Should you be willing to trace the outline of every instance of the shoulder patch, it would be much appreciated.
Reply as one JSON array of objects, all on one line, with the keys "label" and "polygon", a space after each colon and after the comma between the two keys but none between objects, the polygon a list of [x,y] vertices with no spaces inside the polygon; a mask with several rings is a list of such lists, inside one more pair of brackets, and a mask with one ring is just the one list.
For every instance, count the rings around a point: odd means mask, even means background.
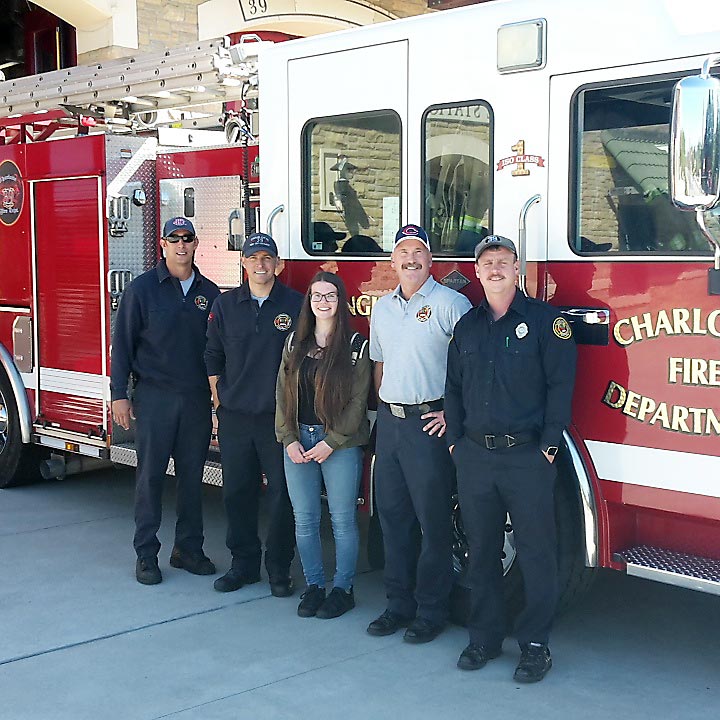
[{"label": "shoulder patch", "polygon": [[554,334],[559,338],[565,340],[572,338],[572,331],[570,326],[568,322],[562,317],[557,317],[553,322],[553,326],[552,326]]},{"label": "shoulder patch", "polygon": [[292,319],[289,315],[285,313],[281,313],[276,316],[274,320],[274,325],[277,330],[282,331],[287,331],[291,327],[292,323]]}]

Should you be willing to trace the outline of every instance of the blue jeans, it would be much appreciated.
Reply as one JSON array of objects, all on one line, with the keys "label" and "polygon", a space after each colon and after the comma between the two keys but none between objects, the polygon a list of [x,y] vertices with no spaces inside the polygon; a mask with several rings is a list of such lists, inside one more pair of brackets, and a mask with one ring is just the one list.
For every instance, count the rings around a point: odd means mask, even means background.
[{"label": "blue jeans", "polygon": [[[287,485],[295,516],[297,546],[300,556],[307,585],[316,585],[324,589],[326,583],[323,565],[320,532],[322,480],[325,484],[336,550],[336,568],[333,585],[348,591],[352,586],[356,567],[359,544],[359,534],[356,519],[356,509],[362,464],[362,447],[352,447],[335,451],[321,464],[314,461],[298,464],[292,463],[285,450],[284,459]],[[305,450],[309,450],[326,437],[323,427],[299,424],[299,441]]]}]

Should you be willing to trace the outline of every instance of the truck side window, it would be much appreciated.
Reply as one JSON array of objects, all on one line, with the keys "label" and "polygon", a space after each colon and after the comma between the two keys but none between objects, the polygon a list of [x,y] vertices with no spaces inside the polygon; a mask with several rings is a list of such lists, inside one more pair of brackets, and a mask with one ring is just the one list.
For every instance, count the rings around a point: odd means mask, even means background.
[{"label": "truck side window", "polygon": [[673,89],[678,77],[659,80],[616,82],[611,86],[581,89],[576,95],[573,109],[577,136],[575,160],[575,199],[576,215],[570,235],[573,250],[580,254],[625,254],[700,255],[710,253],[710,247],[696,224],[694,214],[678,210],[671,203],[668,190],[668,153],[670,110]]},{"label": "truck side window", "polygon": [[303,132],[303,245],[310,254],[378,255],[390,252],[395,234],[400,225],[401,152],[401,120],[395,111],[384,110],[316,119],[307,123]]},{"label": "truck side window", "polygon": [[477,243],[492,231],[492,114],[488,105],[478,100],[466,103],[431,107],[425,113],[423,119],[423,166],[424,226],[428,231],[434,255],[464,255],[471,256]]}]

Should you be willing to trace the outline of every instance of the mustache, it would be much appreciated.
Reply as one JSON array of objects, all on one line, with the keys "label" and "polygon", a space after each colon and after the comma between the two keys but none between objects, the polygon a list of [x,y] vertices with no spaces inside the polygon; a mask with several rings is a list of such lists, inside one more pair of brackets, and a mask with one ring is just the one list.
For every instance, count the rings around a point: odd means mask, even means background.
[{"label": "mustache", "polygon": [[410,262],[402,264],[401,267],[403,269],[420,269],[423,267],[422,263],[417,262],[413,261],[414,262]]}]

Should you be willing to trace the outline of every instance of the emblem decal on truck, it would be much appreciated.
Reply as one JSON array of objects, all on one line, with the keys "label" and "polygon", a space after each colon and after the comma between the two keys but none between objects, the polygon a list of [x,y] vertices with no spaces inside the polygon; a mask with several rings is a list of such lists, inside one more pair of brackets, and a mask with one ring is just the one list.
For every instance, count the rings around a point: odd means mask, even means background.
[{"label": "emblem decal on truck", "polygon": [[531,155],[525,153],[525,141],[520,139],[517,143],[509,148],[517,154],[499,160],[496,169],[499,171],[510,165],[514,165],[518,166],[511,172],[512,176],[526,176],[530,174],[530,170],[526,168],[526,164],[535,164],[539,167],[545,167],[545,161],[540,155]]},{"label": "emblem decal on truck", "polygon": [[10,160],[6,160],[0,164],[0,222],[7,226],[13,225],[18,220],[23,208],[24,197],[22,177],[18,166]]}]

